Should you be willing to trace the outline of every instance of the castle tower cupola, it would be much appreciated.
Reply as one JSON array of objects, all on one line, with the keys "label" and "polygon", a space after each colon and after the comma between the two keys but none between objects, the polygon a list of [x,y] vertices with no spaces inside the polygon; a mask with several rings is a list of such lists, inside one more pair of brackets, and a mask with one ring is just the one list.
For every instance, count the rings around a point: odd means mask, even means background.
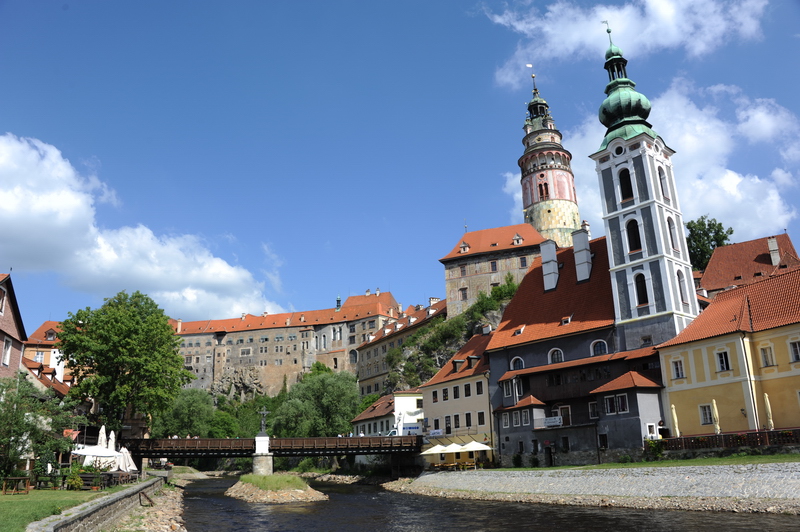
[{"label": "castle tower cupola", "polygon": [[525,134],[523,140],[524,152],[518,161],[521,171],[521,183],[525,221],[538,230],[541,235],[556,242],[561,247],[568,247],[572,245],[572,232],[580,228],[580,220],[572,170],[570,163],[572,155],[561,145],[562,137],[555,124],[550,112],[548,103],[541,95],[535,81],[533,74],[533,97],[527,105],[527,116],[523,127]]}]

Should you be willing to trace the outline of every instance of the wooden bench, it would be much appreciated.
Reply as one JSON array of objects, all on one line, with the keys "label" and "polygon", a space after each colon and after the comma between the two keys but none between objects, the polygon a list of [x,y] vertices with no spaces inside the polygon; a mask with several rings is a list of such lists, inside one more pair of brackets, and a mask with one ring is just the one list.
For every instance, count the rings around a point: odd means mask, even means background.
[{"label": "wooden bench", "polygon": [[31,487],[30,478],[26,476],[24,477],[8,477],[3,480],[2,489],[3,496],[9,493],[11,494],[28,494]]}]

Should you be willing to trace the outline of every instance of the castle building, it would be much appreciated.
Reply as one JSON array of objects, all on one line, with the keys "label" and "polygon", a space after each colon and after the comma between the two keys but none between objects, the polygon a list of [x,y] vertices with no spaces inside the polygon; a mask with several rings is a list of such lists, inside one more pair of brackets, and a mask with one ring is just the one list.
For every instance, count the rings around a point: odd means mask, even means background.
[{"label": "castle building", "polygon": [[693,292],[692,274],[671,158],[674,153],[647,121],[651,108],[649,100],[635,90],[635,84],[628,76],[626,70],[627,61],[619,48],[610,42],[604,67],[610,78],[605,90],[607,97],[600,107],[599,120],[608,128],[599,150],[591,156],[598,172],[605,230],[609,254],[609,261],[620,349],[627,350],[660,343],[672,338],[687,326],[698,313],[698,304]]},{"label": "castle building", "polygon": [[525,135],[522,142],[525,147],[524,152],[518,161],[521,172],[521,183],[525,222],[531,224],[544,238],[554,240],[560,248],[572,246],[571,233],[580,228],[580,219],[573,175],[570,164],[572,156],[561,144],[562,137],[550,113],[548,104],[540,95],[534,78],[533,98],[528,105],[528,113],[524,126]]}]

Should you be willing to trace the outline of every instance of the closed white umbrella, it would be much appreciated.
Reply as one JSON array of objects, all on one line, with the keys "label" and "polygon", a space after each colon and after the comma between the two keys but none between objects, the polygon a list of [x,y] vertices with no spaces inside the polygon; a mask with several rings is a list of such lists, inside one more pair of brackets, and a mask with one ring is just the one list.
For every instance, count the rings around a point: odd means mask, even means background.
[{"label": "closed white umbrella", "polygon": [[673,404],[672,403],[671,408],[672,422],[674,434],[674,437],[680,437],[680,433],[679,429],[677,413],[676,412],[675,405]]},{"label": "closed white umbrella", "polygon": [[115,433],[113,430],[109,432],[107,448],[112,450],[116,450],[115,447]]},{"label": "closed white umbrella", "polygon": [[721,432],[719,421],[719,416],[716,401],[712,398],[712,419],[714,426],[715,434],[720,434]]},{"label": "closed white umbrella", "polygon": [[774,424],[772,412],[770,403],[769,398],[767,393],[764,393],[764,397],[765,409],[767,420],[767,429],[771,431],[774,430]]},{"label": "closed white umbrella", "polygon": [[103,447],[107,447],[107,445],[106,430],[105,425],[102,425],[100,429],[98,437],[97,446]]}]

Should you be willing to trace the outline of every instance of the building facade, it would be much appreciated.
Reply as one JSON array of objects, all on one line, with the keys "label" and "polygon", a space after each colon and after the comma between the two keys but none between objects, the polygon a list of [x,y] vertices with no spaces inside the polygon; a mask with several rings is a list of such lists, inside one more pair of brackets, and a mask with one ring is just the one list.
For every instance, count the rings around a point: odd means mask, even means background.
[{"label": "building facade", "polygon": [[27,338],[12,283],[10,274],[0,274],[0,341],[2,341],[2,353],[0,353],[0,378],[13,377],[21,370],[21,362],[24,345]]}]

